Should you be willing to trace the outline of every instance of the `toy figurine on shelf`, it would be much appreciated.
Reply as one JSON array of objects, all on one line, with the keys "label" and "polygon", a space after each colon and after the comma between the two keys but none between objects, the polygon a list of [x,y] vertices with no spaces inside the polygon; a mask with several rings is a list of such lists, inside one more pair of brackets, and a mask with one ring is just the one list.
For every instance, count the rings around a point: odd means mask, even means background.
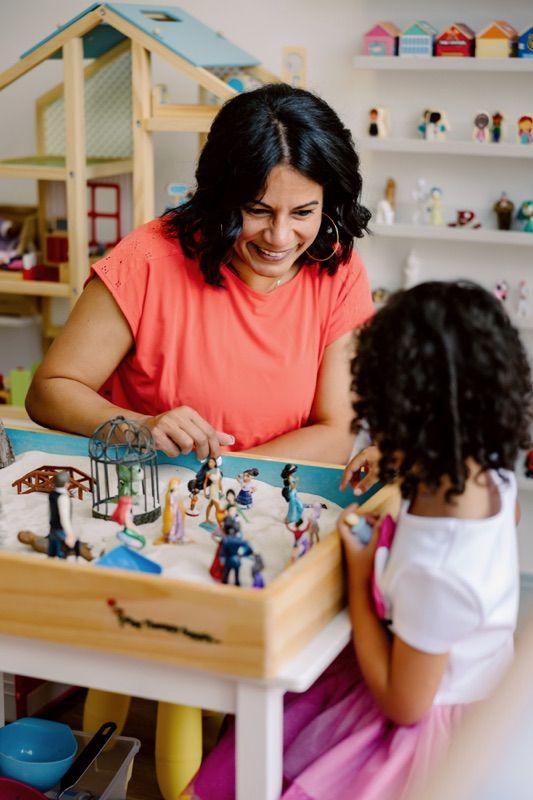
[{"label": "toy figurine on shelf", "polygon": [[299,481],[295,474],[297,470],[297,466],[293,464],[286,464],[281,473],[281,477],[283,481],[282,495],[289,505],[285,521],[288,526],[295,525],[297,529],[303,523],[303,518],[304,506],[297,493],[297,489]]},{"label": "toy figurine on shelf", "polygon": [[442,214],[442,205],[441,201],[442,195],[442,190],[438,187],[432,187],[430,195],[430,224],[434,226],[440,226],[444,225],[444,220]]},{"label": "toy figurine on shelf", "polygon": [[451,223],[448,223],[448,227],[455,227],[477,229],[481,227],[481,223],[476,220],[476,217],[474,212],[470,210],[460,210],[456,211],[457,217],[455,221]]},{"label": "toy figurine on shelf", "polygon": [[533,141],[533,117],[529,115],[522,115],[517,122],[517,141],[521,144],[531,144]]},{"label": "toy figurine on shelf", "polygon": [[259,470],[256,468],[250,468],[245,470],[240,474],[236,478],[239,484],[240,488],[239,492],[236,498],[236,503],[244,509],[250,509],[253,504],[253,494],[256,490],[256,486],[253,479],[259,475]]},{"label": "toy figurine on shelf", "polygon": [[425,178],[418,178],[415,189],[412,192],[412,197],[415,203],[415,209],[412,216],[412,222],[416,225],[422,225],[426,224],[428,220],[429,202],[430,195],[428,185]]},{"label": "toy figurine on shelf", "polygon": [[111,517],[112,520],[118,522],[123,528],[117,532],[117,538],[124,544],[133,549],[138,550],[143,549],[146,543],[145,538],[133,522],[132,508],[133,500],[131,496],[124,495],[119,496],[117,505]]},{"label": "toy figurine on shelf", "polygon": [[54,476],[53,483],[54,488],[49,494],[50,527],[48,537],[48,557],[66,558],[71,553],[79,556],[79,542],[72,529],[72,501],[68,491],[70,477],[68,471],[60,471]]},{"label": "toy figurine on shelf", "polygon": [[494,205],[493,209],[497,216],[498,228],[500,230],[510,230],[512,222],[512,216],[514,209],[514,203],[510,200],[505,192],[502,192],[499,198]]},{"label": "toy figurine on shelf", "polygon": [[480,143],[485,143],[489,141],[489,126],[490,120],[489,115],[485,112],[479,112],[474,119],[474,127],[472,135],[473,140]]},{"label": "toy figurine on shelf", "polygon": [[523,222],[522,231],[527,232],[533,232],[533,200],[525,200],[521,205],[518,211],[517,215],[517,219],[522,222]]},{"label": "toy figurine on shelf", "polygon": [[509,285],[505,279],[501,279],[496,283],[494,287],[493,292],[497,299],[505,305],[508,299],[509,293]]},{"label": "toy figurine on shelf", "polygon": [[185,534],[185,522],[186,512],[184,503],[179,493],[180,481],[178,478],[171,478],[168,484],[165,496],[165,500],[163,514],[162,539],[157,542],[182,544],[190,541]]},{"label": "toy figurine on shelf", "polygon": [[505,132],[504,128],[505,120],[503,114],[498,111],[492,114],[490,126],[489,130],[490,136],[490,141],[494,143],[498,143],[502,141],[505,137]]},{"label": "toy figurine on shelf", "polygon": [[403,273],[404,277],[403,284],[403,289],[409,289],[420,282],[421,266],[421,262],[419,257],[412,249],[408,254],[404,264]]},{"label": "toy figurine on shelf", "polygon": [[386,138],[389,134],[389,119],[387,110],[380,107],[374,107],[369,110],[368,137]]},{"label": "toy figurine on shelf", "polygon": [[525,319],[530,316],[529,298],[529,292],[526,280],[522,280],[519,282],[518,293],[518,300],[516,314],[517,318]]},{"label": "toy figurine on shelf", "polygon": [[426,141],[442,141],[446,140],[447,131],[451,130],[445,112],[428,109],[423,112],[421,121],[418,126],[418,131]]},{"label": "toy figurine on shelf", "polygon": [[376,208],[376,217],[375,219],[377,224],[392,225],[395,221],[395,206],[396,184],[393,178],[388,178],[385,188],[385,197],[379,201]]}]

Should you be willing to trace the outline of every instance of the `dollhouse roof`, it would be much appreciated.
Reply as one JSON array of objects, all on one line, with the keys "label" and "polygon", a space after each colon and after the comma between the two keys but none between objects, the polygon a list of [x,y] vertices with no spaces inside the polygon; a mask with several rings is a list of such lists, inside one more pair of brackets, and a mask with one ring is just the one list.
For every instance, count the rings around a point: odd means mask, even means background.
[{"label": "dollhouse roof", "polygon": [[457,33],[462,34],[462,37],[468,40],[472,40],[476,34],[467,24],[460,22],[454,22],[438,34],[437,39],[445,38],[449,39],[457,35]]},{"label": "dollhouse roof", "polygon": [[492,22],[485,28],[481,31],[477,33],[477,39],[483,38],[500,39],[502,38],[510,40],[514,39],[518,37],[518,31],[508,22],[501,20],[496,20]]},{"label": "dollhouse roof", "polygon": [[423,20],[418,20],[411,23],[400,32],[402,36],[408,35],[411,36],[417,35],[435,37],[438,31],[429,23]]},{"label": "dollhouse roof", "polygon": [[366,32],[365,36],[377,36],[382,37],[387,35],[395,38],[400,35],[400,30],[393,22],[387,21],[380,21],[374,25],[371,29]]},{"label": "dollhouse roof", "polygon": [[[178,7],[154,5],[140,5],[124,3],[94,3],[78,15],[24,53],[21,58],[25,57],[53,39],[90,13],[98,10],[101,24],[96,24],[94,28],[84,35],[84,57],[89,58],[97,57],[113,47],[127,36],[114,25],[114,15],[133,26],[137,30],[193,64],[201,67],[252,66],[259,64],[257,59],[231,43],[224,36],[205,25]],[[52,57],[61,57],[61,51],[56,51]],[[108,16],[107,11],[111,11],[113,16]]]}]

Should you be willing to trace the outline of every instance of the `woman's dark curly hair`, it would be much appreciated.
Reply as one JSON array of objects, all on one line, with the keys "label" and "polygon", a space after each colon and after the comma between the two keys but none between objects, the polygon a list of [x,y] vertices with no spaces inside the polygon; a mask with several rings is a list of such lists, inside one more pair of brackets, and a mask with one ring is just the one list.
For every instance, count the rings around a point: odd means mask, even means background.
[{"label": "woman's dark curly hair", "polygon": [[[225,103],[214,120],[196,169],[196,189],[191,199],[166,215],[166,234],[178,238],[186,256],[198,258],[206,283],[221,287],[220,265],[227,259],[242,229],[242,207],[263,196],[270,171],[279,164],[288,165],[324,188],[323,211],[335,221],[338,228],[341,248],[335,255],[319,266],[331,275],[350,258],[354,237],[363,237],[371,215],[359,202],[362,186],[359,163],[351,134],[328,104],[312,93],[280,83],[266,85],[256,90],[238,95]],[[301,262],[314,264],[313,258],[324,259],[331,253],[334,242],[330,225],[325,218],[312,247],[312,253],[300,257]]]},{"label": "woman's dark curly hair", "polygon": [[468,474],[466,459],[473,459],[484,471],[490,469],[513,470],[519,449],[529,447],[533,397],[529,364],[525,350],[500,301],[477,284],[461,282],[427,282],[394,294],[388,302],[360,332],[358,351],[352,362],[355,419],[352,426],[355,432],[366,423],[382,453],[379,466],[381,479],[388,483],[398,474],[404,497],[413,498],[421,481],[434,491],[446,475],[450,482],[447,499],[463,492]]}]

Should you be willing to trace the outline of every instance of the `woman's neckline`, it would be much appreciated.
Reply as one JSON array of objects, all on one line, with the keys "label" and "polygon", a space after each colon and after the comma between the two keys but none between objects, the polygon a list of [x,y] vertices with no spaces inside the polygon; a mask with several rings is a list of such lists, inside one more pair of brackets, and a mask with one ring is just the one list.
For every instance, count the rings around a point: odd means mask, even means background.
[{"label": "woman's neckline", "polygon": [[261,297],[269,297],[276,294],[278,290],[282,289],[292,283],[299,275],[304,267],[298,264],[296,269],[293,273],[292,268],[282,276],[272,280],[271,285],[265,289],[259,289],[247,283],[230,262],[224,266],[228,276],[232,276],[236,284],[243,287],[254,294]]}]

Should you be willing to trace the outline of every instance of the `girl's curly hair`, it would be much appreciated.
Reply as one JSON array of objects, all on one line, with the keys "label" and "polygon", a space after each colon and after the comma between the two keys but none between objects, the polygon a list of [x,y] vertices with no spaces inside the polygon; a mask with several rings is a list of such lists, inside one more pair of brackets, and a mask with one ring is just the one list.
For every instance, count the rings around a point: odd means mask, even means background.
[{"label": "girl's curly hair", "polygon": [[530,368],[525,350],[500,301],[480,286],[466,281],[453,282],[427,282],[393,295],[388,302],[360,332],[357,354],[352,361],[352,388],[356,397],[352,405],[357,416],[352,425],[354,431],[367,424],[381,451],[380,476],[386,483],[399,475],[403,497],[414,497],[420,482],[435,490],[445,475],[451,483],[446,499],[463,492],[468,474],[466,460],[473,459],[482,469],[513,470],[519,449],[529,447],[533,396]]},{"label": "girl's curly hair", "polygon": [[[340,250],[321,264],[319,268],[333,276],[341,263],[346,263],[351,255],[354,237],[362,237],[370,219],[370,212],[360,204],[362,185],[358,159],[351,134],[328,104],[311,92],[281,83],[266,85],[258,89],[238,95],[225,103],[215,118],[200,156],[196,172],[196,189],[191,199],[165,215],[166,235],[177,237],[186,255],[198,259],[206,283],[217,286],[224,285],[220,273],[221,264],[228,259],[242,229],[242,207],[263,196],[270,171],[277,165],[288,165],[324,188],[323,211],[336,223],[339,233]],[[325,217],[309,254],[300,257],[300,261],[311,264],[330,255],[334,241],[330,224]]]}]

